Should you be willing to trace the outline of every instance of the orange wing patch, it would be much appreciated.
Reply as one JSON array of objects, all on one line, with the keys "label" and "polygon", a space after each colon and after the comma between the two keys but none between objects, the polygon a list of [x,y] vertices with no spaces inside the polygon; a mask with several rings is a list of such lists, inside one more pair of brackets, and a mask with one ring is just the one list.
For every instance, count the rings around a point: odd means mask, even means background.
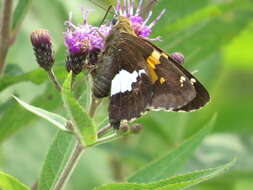
[{"label": "orange wing patch", "polygon": [[158,80],[158,77],[155,71],[155,65],[160,64],[159,58],[160,60],[161,53],[156,50],[154,50],[151,55],[152,56],[150,56],[147,58],[148,68],[152,83],[156,83],[154,82]]}]

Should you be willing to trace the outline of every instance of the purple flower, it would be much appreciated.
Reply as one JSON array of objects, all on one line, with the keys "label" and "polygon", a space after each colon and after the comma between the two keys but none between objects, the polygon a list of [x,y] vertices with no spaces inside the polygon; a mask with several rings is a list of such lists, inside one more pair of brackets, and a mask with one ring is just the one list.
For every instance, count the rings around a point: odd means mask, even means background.
[{"label": "purple flower", "polygon": [[67,30],[64,34],[65,44],[68,49],[69,54],[67,56],[66,65],[67,71],[71,71],[75,74],[79,74],[82,70],[84,66],[86,57],[89,56],[89,64],[95,64],[95,63],[97,59],[92,57],[98,54],[103,47],[104,45],[104,40],[102,36],[106,36],[108,35],[111,28],[110,26],[102,25],[100,27],[96,27],[89,24],[88,25],[87,19],[89,12],[89,11],[84,12],[83,10],[83,15],[84,19],[83,24],[75,25],[71,22],[71,17],[72,17],[71,13],[70,16],[69,20],[64,23],[67,25]]},{"label": "purple flower", "polygon": [[146,38],[150,40],[160,40],[160,37],[154,38],[148,38],[148,37],[152,32],[152,28],[160,18],[164,15],[165,11],[165,9],[163,10],[162,11],[158,17],[156,18],[149,24],[147,23],[149,22],[152,15],[152,11],[150,11],[148,16],[145,20],[140,16],[142,3],[143,3],[143,0],[139,0],[139,4],[136,10],[134,10],[135,2],[134,0],[124,0],[123,7],[121,5],[120,0],[118,0],[117,3],[115,12],[115,16],[124,16],[129,18],[132,24],[132,26],[136,34],[137,35],[141,37]]},{"label": "purple flower", "polygon": [[84,23],[81,25],[77,25],[77,26],[72,23],[71,20],[72,15],[70,13],[70,17],[69,20],[64,23],[67,25],[67,31],[64,33],[65,43],[68,49],[70,54],[82,53],[86,53],[93,50],[94,49],[102,49],[104,45],[104,39],[100,36],[99,32],[100,33],[104,36],[108,35],[111,28],[111,27],[104,25],[99,26],[101,27],[96,27],[89,24],[88,25],[87,19],[89,12],[90,11],[86,11],[83,15],[84,15]]}]

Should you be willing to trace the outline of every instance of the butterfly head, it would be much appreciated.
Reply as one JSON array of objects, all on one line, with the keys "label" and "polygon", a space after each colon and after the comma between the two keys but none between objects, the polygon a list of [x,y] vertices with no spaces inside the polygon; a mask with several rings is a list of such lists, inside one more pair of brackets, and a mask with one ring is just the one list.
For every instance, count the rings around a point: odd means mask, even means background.
[{"label": "butterfly head", "polygon": [[136,35],[133,28],[132,29],[132,25],[131,22],[129,18],[124,16],[120,16],[118,17],[113,19],[112,22],[113,26],[112,31],[114,32],[118,32],[129,33],[133,35]]}]

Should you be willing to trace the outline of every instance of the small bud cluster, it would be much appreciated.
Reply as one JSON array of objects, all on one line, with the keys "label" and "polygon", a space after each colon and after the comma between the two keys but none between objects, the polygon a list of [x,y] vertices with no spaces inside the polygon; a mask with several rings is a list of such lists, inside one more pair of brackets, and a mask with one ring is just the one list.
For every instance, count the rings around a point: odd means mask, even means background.
[{"label": "small bud cluster", "polygon": [[182,64],[184,63],[184,55],[183,54],[179,52],[175,52],[174,54],[173,52],[171,56],[177,63]]},{"label": "small bud cluster", "polygon": [[131,126],[130,126],[126,123],[125,123],[121,125],[118,132],[122,135],[133,134],[139,134],[141,131],[143,127],[141,124],[134,124]]},{"label": "small bud cluster", "polygon": [[49,71],[52,67],[54,63],[54,59],[52,47],[51,39],[50,35],[48,31],[44,29],[37,29],[39,30],[35,30],[31,35],[31,43],[32,43],[36,58],[38,64],[47,71]]}]

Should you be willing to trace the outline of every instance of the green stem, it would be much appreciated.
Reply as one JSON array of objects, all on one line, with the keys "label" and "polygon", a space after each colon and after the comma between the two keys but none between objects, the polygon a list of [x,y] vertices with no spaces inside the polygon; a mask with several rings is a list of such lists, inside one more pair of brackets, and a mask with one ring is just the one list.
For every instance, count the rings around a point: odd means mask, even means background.
[{"label": "green stem", "polygon": [[116,133],[113,134],[102,138],[101,138],[94,144],[91,146],[103,144],[108,142],[113,141],[122,137],[124,136],[119,135]]},{"label": "green stem", "polygon": [[54,188],[54,190],[62,190],[62,189],[72,172],[78,162],[78,161],[81,156],[83,151],[84,151],[84,147],[78,142],[68,162],[63,171]]},{"label": "green stem", "polygon": [[58,91],[61,91],[61,86],[57,79],[57,78],[54,73],[52,69],[48,71],[48,73],[49,77],[54,85]]},{"label": "green stem", "polygon": [[94,116],[97,109],[101,102],[101,100],[97,100],[92,94],[92,98],[89,112],[90,116],[93,117]]},{"label": "green stem", "polygon": [[98,129],[97,136],[100,137],[101,137],[105,135],[112,127],[111,125],[108,125],[104,127],[99,130]]},{"label": "green stem", "polygon": [[4,0],[3,4],[3,8],[1,17],[2,19],[0,23],[1,23],[0,30],[0,76],[3,73],[6,62],[6,57],[8,52],[9,46],[10,35],[11,29],[11,23],[12,5],[12,0]]},{"label": "green stem", "polygon": [[[62,189],[68,180],[77,163],[83,152],[85,148],[86,147],[83,147],[81,143],[78,141],[71,156],[70,157],[68,162],[63,170],[63,171],[61,175],[57,181],[55,186],[53,190],[62,190]],[[96,100],[93,96],[92,101],[90,108],[90,116],[93,117],[97,108],[101,101],[100,102],[96,102]],[[72,125],[71,122],[68,124]],[[55,77],[52,78],[55,79]],[[72,127],[71,125],[70,128]],[[98,142],[101,143],[103,142]],[[52,76],[54,76],[53,74]],[[55,84],[57,84],[56,82]],[[103,138],[102,140],[104,140]]]}]

